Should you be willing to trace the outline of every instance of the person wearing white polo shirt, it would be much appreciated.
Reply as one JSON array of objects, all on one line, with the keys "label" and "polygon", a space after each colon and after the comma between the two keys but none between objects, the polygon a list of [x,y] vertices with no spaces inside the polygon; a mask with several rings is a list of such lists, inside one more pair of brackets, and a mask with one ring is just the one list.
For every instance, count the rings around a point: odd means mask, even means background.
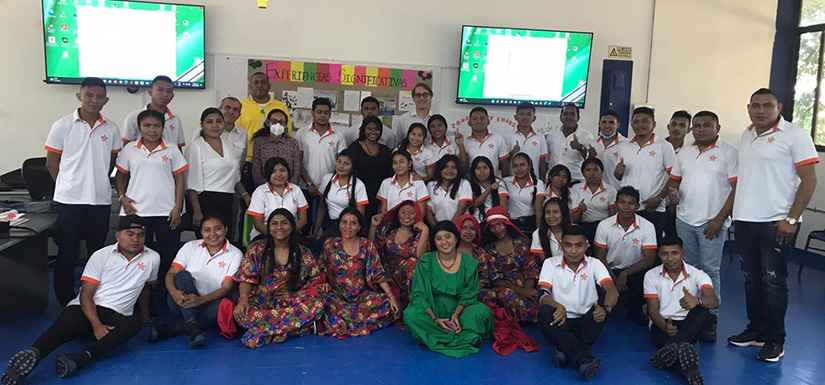
[{"label": "person wearing white polo shirt", "polygon": [[[574,365],[586,380],[592,379],[600,368],[601,360],[592,356],[588,351],[589,347],[596,342],[602,330],[606,318],[616,304],[619,294],[608,270],[598,259],[586,256],[586,252],[589,246],[582,227],[575,225],[568,225],[563,229],[562,244],[563,256],[557,256],[546,260],[542,267],[538,282],[540,307],[538,313],[538,325],[542,334],[554,348],[554,357],[558,366]],[[600,301],[597,287],[605,291],[604,301]]]},{"label": "person wearing white polo shirt", "polygon": [[[671,144],[677,157],[681,150],[684,148],[685,140],[686,135],[691,132],[692,115],[685,110],[678,110],[673,113],[667,126],[668,136],[664,139]],[[677,203],[666,199],[666,220],[664,230],[665,236],[673,236],[677,235],[676,225],[677,209]]]},{"label": "person wearing white polo shirt", "polygon": [[425,183],[429,182],[432,178],[436,161],[436,153],[424,145],[427,138],[427,130],[425,124],[413,123],[409,128],[406,137],[398,144],[398,149],[403,150],[409,153],[413,162],[412,172],[415,178],[424,181]]},{"label": "person wearing white polo shirt", "polygon": [[543,215],[540,226],[532,234],[532,241],[530,249],[530,253],[537,257],[540,264],[549,258],[562,256],[563,252],[561,246],[562,233],[564,228],[572,223],[567,203],[561,199],[553,197],[545,200],[543,208]]},{"label": "person wearing white polo shirt", "polygon": [[392,130],[395,135],[395,143],[400,143],[405,137],[410,126],[414,123],[418,123],[426,125],[430,117],[433,115],[431,109],[433,94],[431,86],[426,83],[421,82],[416,84],[412,91],[412,97],[415,105],[415,109],[404,114],[393,118]]},{"label": "person wearing white polo shirt", "polygon": [[[457,130],[448,132],[446,118],[438,113],[430,117],[427,123],[427,128],[431,138],[425,142],[425,146],[434,154],[436,161],[447,155],[456,155],[460,159],[462,167],[468,167],[470,163],[468,157],[464,143],[464,136]],[[466,174],[466,169],[462,168],[462,174]]]},{"label": "person wearing white polo shirt", "polygon": [[512,157],[514,176],[505,178],[503,184],[507,189],[509,196],[507,202],[507,207],[513,222],[524,234],[531,234],[541,222],[542,207],[545,199],[545,187],[543,181],[535,175],[529,155],[521,152]]},{"label": "person wearing white polo shirt", "polygon": [[[680,238],[684,241],[685,261],[708,274],[721,300],[720,268],[727,230],[731,222],[730,215],[732,211],[738,175],[738,150],[718,136],[720,127],[717,114],[709,111],[700,111],[694,116],[692,131],[695,142],[683,148],[677,156],[677,161],[671,173],[671,182],[669,196],[671,202],[678,203],[677,209],[676,229]],[[704,341],[710,342],[715,341],[718,310],[713,309],[708,327],[699,337]]]},{"label": "person wearing white polo shirt", "polygon": [[684,262],[685,252],[682,247],[682,240],[678,237],[664,237],[658,249],[658,254],[662,261],[662,265],[648,271],[644,278],[644,294],[650,319],[650,340],[658,350],[649,360],[656,369],[675,367],[687,380],[690,385],[699,385],[704,383],[703,377],[698,368],[698,354],[694,344],[699,340],[699,335],[710,316],[709,309],[718,309],[719,303],[709,276],[701,270]]},{"label": "person wearing white polo shirt", "polygon": [[572,205],[571,219],[584,227],[589,241],[594,240],[597,227],[600,222],[616,214],[616,190],[613,186],[605,184],[602,179],[603,165],[602,161],[597,158],[588,158],[582,164],[582,173],[584,177],[584,183],[571,187],[569,192]]},{"label": "person wearing white polo shirt", "polygon": [[317,195],[318,187],[322,182],[323,176],[333,172],[335,168],[335,161],[337,156],[346,146],[343,134],[335,129],[330,123],[331,109],[331,102],[324,97],[313,100],[312,107],[313,122],[310,126],[299,129],[295,135],[303,158],[302,179],[306,184],[310,199]]},{"label": "person wearing white polo shirt", "polygon": [[[150,323],[149,306],[150,286],[156,281],[160,259],[158,253],[144,247],[145,225],[142,218],[134,216],[125,216],[120,219],[115,236],[117,243],[100,249],[93,253],[87,262],[82,275],[80,294],[65,307],[55,321],[30,347],[19,352],[10,359],[8,367],[0,377],[0,384],[16,384],[32,372],[41,361],[58,347],[73,340],[94,336],[95,341],[75,353],[61,354],[55,357],[55,369],[59,377],[64,378],[100,359],[139,333],[142,321]],[[136,303],[140,305],[141,314],[132,314]]]},{"label": "person wearing white polo shirt", "polygon": [[356,178],[353,157],[349,149],[345,149],[336,158],[335,172],[323,177],[319,192],[320,201],[310,238],[316,238],[320,233],[324,219],[328,216],[331,222],[318,239],[322,246],[327,238],[340,236],[340,216],[342,211],[348,207],[356,208],[361,214],[365,214],[369,200],[364,182]]},{"label": "person wearing white polo shirt", "polygon": [[603,169],[602,178],[605,183],[617,189],[621,187],[621,183],[614,175],[614,171],[620,160],[620,147],[629,140],[622,134],[618,130],[621,125],[618,113],[612,110],[606,110],[602,115],[599,122],[599,136],[592,145],[596,152],[596,157],[602,161],[604,167]]},{"label": "person wearing white polo shirt", "polygon": [[82,239],[86,239],[86,248],[90,253],[103,247],[109,228],[109,219],[112,193],[109,177],[114,166],[117,155],[121,150],[120,128],[113,122],[103,117],[100,112],[108,101],[105,84],[98,78],[85,78],[76,97],[80,104],[78,109],[56,121],[52,126],[45,144],[46,154],[46,167],[55,182],[54,200],[57,204],[57,229],[59,236],[57,259],[54,268],[54,290],[59,305],[64,306],[76,296],[74,268],[78,255],[79,244]]},{"label": "person wearing white polo shirt", "polygon": [[423,218],[426,218],[427,212],[426,201],[431,198],[424,182],[420,180],[415,180],[411,174],[412,166],[412,160],[410,154],[403,150],[395,150],[392,155],[392,166],[395,176],[383,180],[375,197],[381,202],[378,214],[383,214],[394,209],[401,203],[408,200],[414,201],[418,204],[418,208]]},{"label": "person wearing white polo shirt", "polygon": [[460,176],[461,162],[456,155],[449,154],[442,157],[435,165],[434,179],[427,184],[428,191],[430,198],[428,202],[427,221],[431,226],[440,221],[449,221],[453,222],[466,213],[473,201],[472,191],[469,182]]},{"label": "person wearing white polo shirt", "polygon": [[562,127],[556,128],[552,128],[547,135],[547,149],[550,155],[548,159],[550,167],[561,164],[567,167],[571,172],[571,183],[576,184],[584,179],[580,171],[583,160],[596,155],[596,151],[589,151],[593,146],[594,139],[591,133],[583,129],[579,130],[579,124],[580,114],[579,107],[574,104],[567,104],[562,108],[560,116]]},{"label": "person wearing white polo shirt", "polygon": [[621,147],[620,159],[614,171],[614,175],[623,186],[632,186],[640,192],[641,203],[645,208],[637,213],[654,224],[656,231],[656,236],[661,237],[664,231],[666,219],[665,209],[668,190],[666,186],[669,179],[669,173],[675,163],[675,153],[671,144],[655,135],[654,130],[656,126],[654,111],[648,107],[638,107],[633,112],[631,125],[635,135],[629,142]]},{"label": "person wearing white polo shirt", "polygon": [[224,223],[225,219],[215,215],[210,215],[204,218],[201,228],[202,240],[192,240],[182,246],[164,280],[168,292],[167,303],[174,317],[183,321],[171,324],[152,325],[149,340],[151,342],[188,333],[188,343],[191,348],[197,348],[206,343],[206,338],[201,329],[211,328],[218,325],[217,318],[221,300],[230,295],[236,286],[233,277],[237,271],[244,254],[227,240],[227,227]]},{"label": "person wearing white polo shirt", "polygon": [[549,157],[546,140],[542,134],[536,133],[532,126],[536,119],[535,110],[535,106],[529,102],[521,102],[516,108],[516,113],[514,117],[517,123],[516,130],[507,138],[510,142],[511,156],[521,152],[528,154],[533,161],[533,172],[542,179],[546,177],[548,169],[547,161]]},{"label": "person wearing white polo shirt", "polygon": [[253,218],[253,228],[250,233],[250,240],[253,240],[260,235],[269,233],[265,221],[273,210],[280,208],[286,208],[297,220],[295,230],[299,231],[308,223],[307,210],[309,206],[301,189],[296,185],[289,182],[290,172],[289,165],[285,159],[279,157],[269,158],[264,167],[265,173],[269,178],[267,183],[263,184],[254,190],[247,214]]},{"label": "person wearing white polo shirt", "polygon": [[154,77],[147,91],[150,97],[150,103],[142,109],[134,111],[128,114],[124,120],[122,139],[124,144],[138,140],[141,136],[137,117],[140,112],[151,109],[165,115],[164,127],[162,135],[165,142],[169,143],[181,148],[185,146],[185,139],[183,126],[180,117],[172,113],[168,106],[174,98],[174,93],[172,80],[167,76],[162,75]]},{"label": "person wearing white polo shirt", "polygon": [[594,241],[595,247],[594,251],[595,257],[602,261],[609,269],[619,291],[625,298],[623,302],[628,303],[627,316],[638,325],[643,325],[648,321],[642,310],[644,302],[642,291],[644,273],[655,264],[657,241],[654,225],[636,213],[639,206],[639,192],[631,186],[625,186],[617,191],[616,205],[618,210],[617,214],[602,221],[598,225]]},{"label": "person wearing white polo shirt", "polygon": [[483,156],[489,159],[493,166],[493,171],[497,177],[506,177],[511,175],[511,171],[509,162],[511,148],[508,147],[507,139],[497,133],[489,132],[488,127],[490,122],[489,115],[486,109],[482,107],[474,107],[469,114],[469,124],[472,130],[471,134],[465,141],[465,146],[468,156],[469,163],[472,163],[476,157]]},{"label": "person wearing white polo shirt", "polygon": [[745,290],[747,313],[750,323],[742,333],[728,338],[729,343],[739,346],[764,345],[756,358],[769,362],[777,362],[784,355],[785,327],[784,320],[788,302],[787,262],[794,247],[802,214],[812,197],[817,183],[815,164],[819,162],[819,157],[810,134],[780,117],[782,106],[773,90],[760,89],[751,96],[748,111],[752,124],[742,135],[739,150],[739,174],[736,197],[733,208],[733,217],[737,242],[740,248],[741,267],[745,276]]},{"label": "person wearing white polo shirt", "polygon": [[[374,117],[381,118],[380,111],[380,104],[377,98],[369,96],[361,100],[360,109],[360,113],[363,119],[370,117]],[[394,131],[389,127],[382,124],[382,131],[378,143],[382,144],[391,149],[395,148],[397,143]],[[345,146],[348,147],[359,139],[362,122],[346,128],[340,129],[345,133],[344,137],[345,141]]]},{"label": "person wearing white polo shirt", "polygon": [[167,144],[162,138],[164,115],[154,110],[141,111],[137,118],[141,134],[139,139],[125,145],[117,160],[116,167],[115,186],[121,203],[120,216],[137,215],[145,219],[146,225],[146,239],[148,244],[161,254],[160,274],[165,275],[169,268],[180,245],[180,226],[185,186],[184,172],[188,169],[188,164],[179,150],[171,144]]}]

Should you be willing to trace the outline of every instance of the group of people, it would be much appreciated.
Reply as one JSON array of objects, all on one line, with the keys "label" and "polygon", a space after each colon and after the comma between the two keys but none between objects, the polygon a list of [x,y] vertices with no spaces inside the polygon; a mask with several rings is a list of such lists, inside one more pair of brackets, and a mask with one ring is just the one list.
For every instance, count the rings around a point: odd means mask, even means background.
[{"label": "group of people", "polygon": [[[233,322],[243,330],[241,343],[252,348],[315,332],[339,338],[364,335],[394,323],[432,350],[457,358],[473,354],[494,329],[489,303],[522,323],[537,323],[559,366],[572,365],[588,380],[596,374],[602,361],[588,352],[615,307],[625,307],[630,320],[648,327],[656,352],[649,361],[657,368],[675,368],[692,384],[703,384],[695,343],[716,340],[720,291],[719,271],[726,231],[734,220],[745,280],[748,327],[727,341],[738,346],[761,345],[757,359],[776,363],[784,353],[787,261],[805,208],[817,184],[813,166],[819,159],[809,134],[780,117],[782,106],[774,92],[763,88],[753,93],[747,108],[752,122],[737,148],[719,138],[720,118],[711,111],[673,113],[668,125],[668,138],[657,136],[654,110],[643,106],[633,110],[631,140],[619,133],[619,115],[613,111],[602,112],[597,138],[578,126],[579,108],[571,104],[561,109],[561,125],[544,136],[534,130],[535,106],[525,102],[516,107],[517,128],[506,136],[489,131],[487,110],[476,106],[469,114],[470,135],[448,131],[445,117],[431,112],[432,89],[422,82],[412,90],[416,109],[393,120],[393,129],[382,125],[377,100],[368,97],[361,101],[362,124],[351,127],[332,127],[330,101],[319,97],[312,103],[312,125],[294,128],[284,104],[269,97],[269,78],[261,72],[250,77],[248,99],[224,98],[219,107],[204,110],[196,139],[185,145],[182,122],[167,108],[173,97],[171,80],[159,75],[148,90],[152,103],[127,117],[123,132],[99,113],[108,100],[102,80],[87,77],[77,95],[81,108],[54,123],[47,141],[47,166],[55,179],[60,253],[54,269],[55,293],[64,310],[54,324],[30,347],[13,356],[1,379],[3,385],[16,384],[60,344],[78,337],[93,337],[96,341],[79,352],[56,356],[56,370],[62,378],[90,364],[138,333],[141,323],[151,323],[150,342],[185,334],[192,349],[207,343],[202,329],[216,326],[221,306],[231,305]],[[115,245],[104,247],[111,196],[108,174],[114,169],[121,214]],[[84,268],[79,296],[74,291],[73,265],[81,237],[94,252]],[[151,309],[165,301],[178,322],[156,323]],[[180,230],[188,220],[199,239],[180,245]],[[232,216],[236,202],[245,214]],[[152,292],[162,294],[164,301],[152,300]]]}]

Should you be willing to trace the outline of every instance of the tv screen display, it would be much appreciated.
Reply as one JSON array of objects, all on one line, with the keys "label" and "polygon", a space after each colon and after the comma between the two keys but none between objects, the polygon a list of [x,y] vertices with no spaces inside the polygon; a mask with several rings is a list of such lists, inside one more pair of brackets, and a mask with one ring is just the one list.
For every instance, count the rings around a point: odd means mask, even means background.
[{"label": "tv screen display", "polygon": [[85,77],[100,77],[107,85],[124,86],[147,86],[155,76],[165,75],[171,78],[177,88],[205,88],[204,37],[204,6],[130,1],[96,0],[43,0],[43,23],[46,75],[46,83],[59,83],[80,84]]},{"label": "tv screen display", "polygon": [[584,107],[586,95],[593,33],[562,31],[523,29],[464,25],[462,31],[458,82],[457,103],[504,105],[515,105],[523,101],[528,101],[543,107],[560,107],[569,103]]}]

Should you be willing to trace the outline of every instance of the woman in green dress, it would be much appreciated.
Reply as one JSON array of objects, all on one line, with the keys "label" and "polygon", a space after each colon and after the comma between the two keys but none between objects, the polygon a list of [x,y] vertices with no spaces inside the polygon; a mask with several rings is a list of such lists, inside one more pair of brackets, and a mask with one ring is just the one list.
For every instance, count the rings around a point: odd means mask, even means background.
[{"label": "woman in green dress", "polygon": [[461,358],[478,352],[482,339],[491,337],[493,329],[492,313],[488,307],[477,300],[479,287],[478,262],[473,258],[456,250],[459,237],[458,230],[453,222],[443,221],[435,224],[430,232],[431,247],[437,251],[424,254],[418,262],[413,280],[410,305],[404,312],[404,323],[411,334],[434,351],[456,358]]}]

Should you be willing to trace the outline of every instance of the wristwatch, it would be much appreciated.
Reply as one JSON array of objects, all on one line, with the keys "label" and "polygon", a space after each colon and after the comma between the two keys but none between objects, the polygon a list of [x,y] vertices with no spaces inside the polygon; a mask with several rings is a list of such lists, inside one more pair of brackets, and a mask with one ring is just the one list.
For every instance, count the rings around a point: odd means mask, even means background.
[{"label": "wristwatch", "polygon": [[608,315],[612,312],[612,308],[608,305],[604,304],[606,305],[603,306],[605,310]]},{"label": "wristwatch", "polygon": [[790,217],[786,217],[785,220],[786,222],[792,226],[794,226],[798,223],[798,219]]}]

